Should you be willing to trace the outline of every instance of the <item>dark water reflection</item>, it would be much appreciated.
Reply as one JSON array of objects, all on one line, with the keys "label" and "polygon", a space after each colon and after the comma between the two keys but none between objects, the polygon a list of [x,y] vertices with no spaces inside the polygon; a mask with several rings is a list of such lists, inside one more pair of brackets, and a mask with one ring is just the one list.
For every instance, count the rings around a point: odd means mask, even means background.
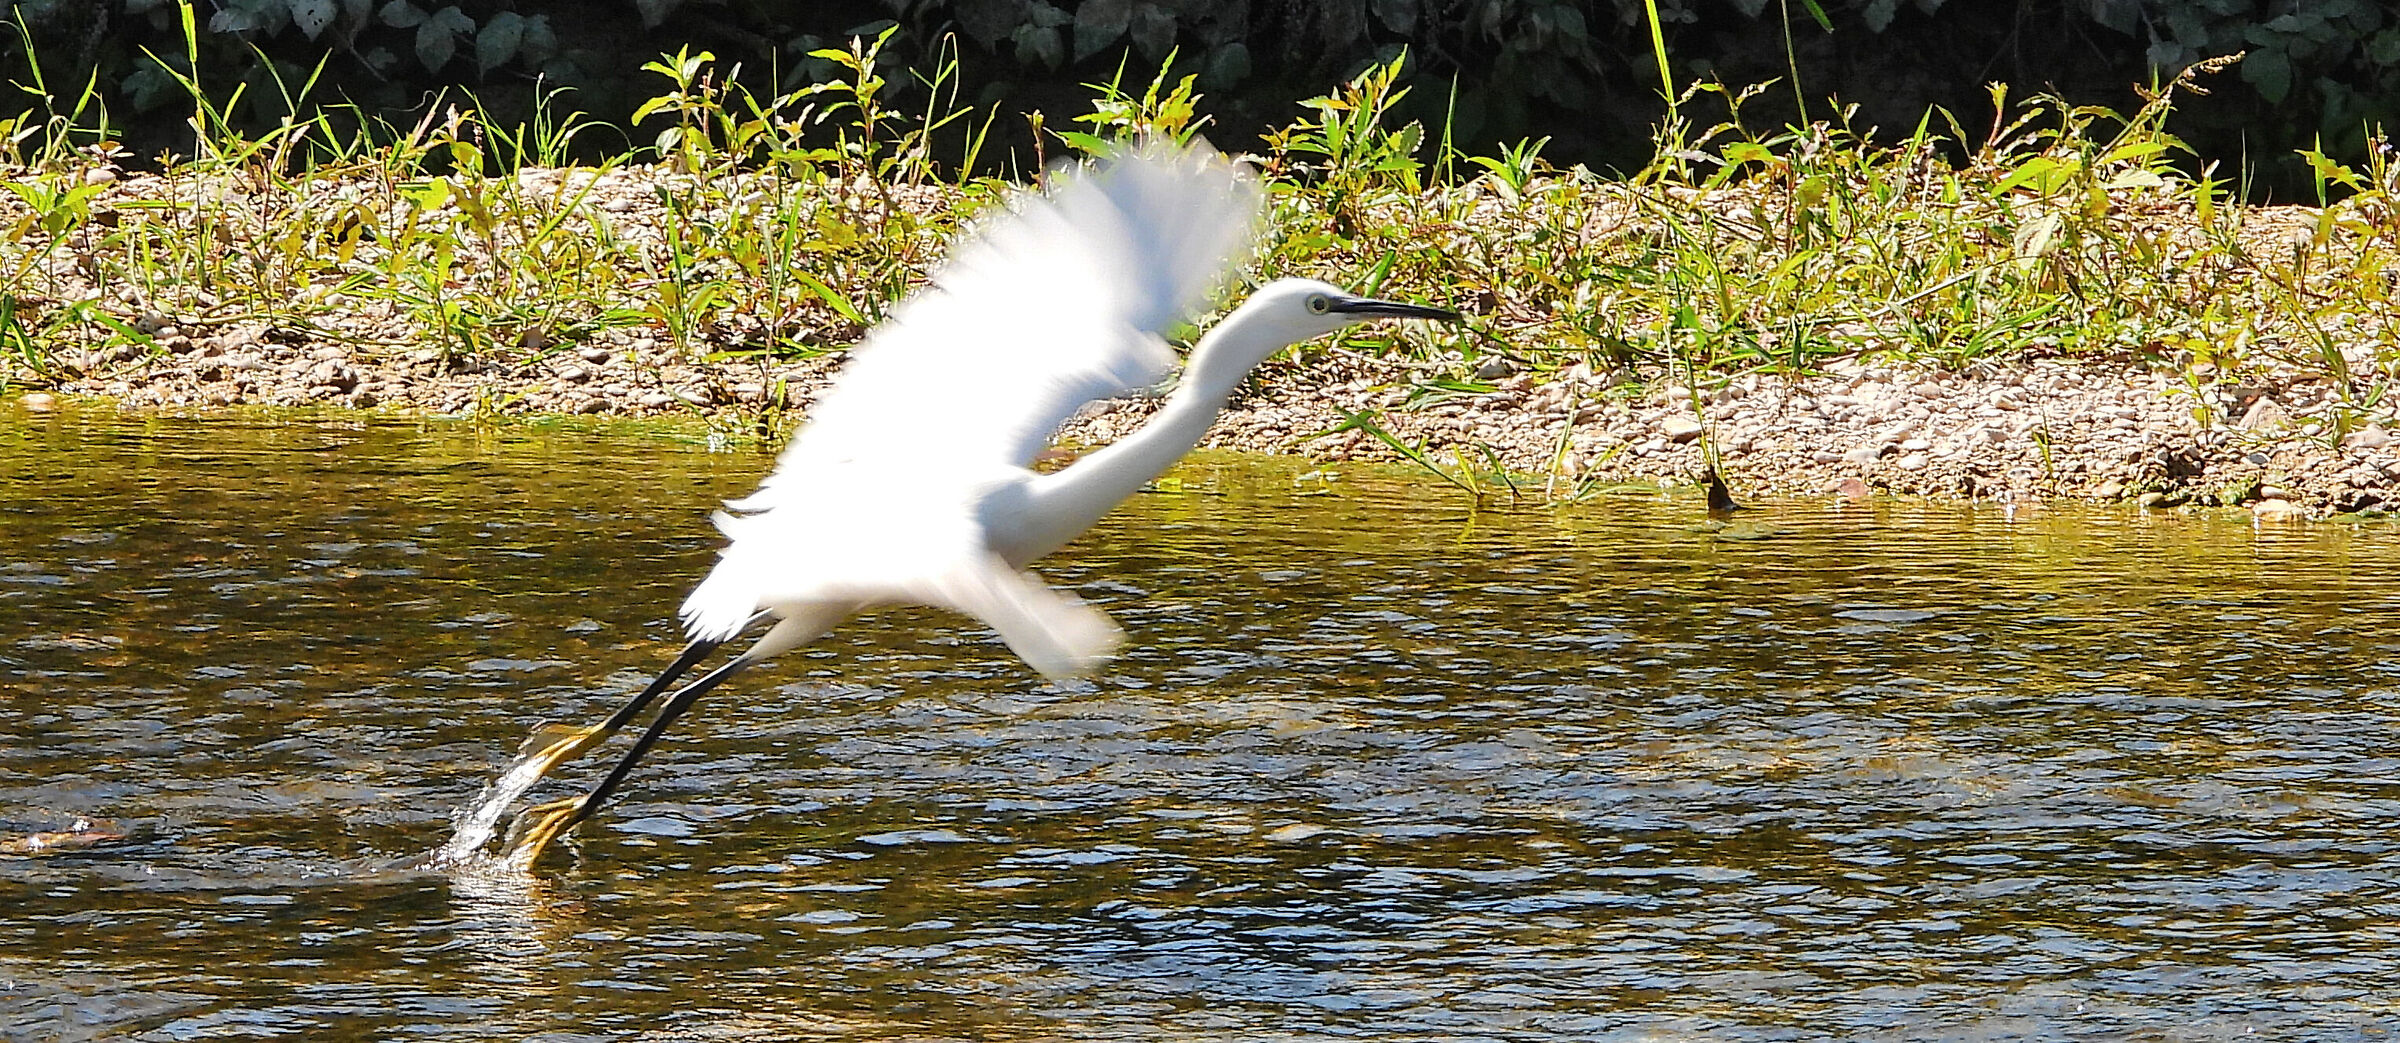
[{"label": "dark water reflection", "polygon": [[673,648],[669,613],[714,549],[699,508],[751,485],[762,459],[620,428],[511,429],[170,420],[75,414],[0,417],[0,833],[80,814],[113,818],[132,838],[82,852],[0,861],[0,1038],[1001,1039],[2387,1039],[2400,1018],[2400,540],[2385,524],[2264,532],[2205,518],[1903,506],[1776,505],[1773,539],[1729,539],[1697,531],[1695,503],[1628,497],[1578,509],[1468,513],[1442,490],[1357,472],[1325,485],[1283,463],[1212,459],[1186,468],[1183,491],[1142,496],[1046,569],[1127,624],[1132,651],[1096,686],[1041,684],[980,630],[928,611],[881,614],[702,705],[577,849],[532,880],[451,878],[376,868],[428,849],[537,720],[593,717],[636,688]]}]

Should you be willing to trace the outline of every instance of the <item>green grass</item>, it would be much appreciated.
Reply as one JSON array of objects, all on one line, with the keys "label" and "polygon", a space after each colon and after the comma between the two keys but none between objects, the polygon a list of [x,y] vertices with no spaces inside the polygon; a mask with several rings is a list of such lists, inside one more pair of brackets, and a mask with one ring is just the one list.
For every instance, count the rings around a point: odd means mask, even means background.
[{"label": "green grass", "polygon": [[[1456,304],[1472,314],[1463,330],[1365,329],[1336,348],[1407,361],[1412,402],[1491,392],[1475,375],[1498,356],[1537,382],[1566,367],[1620,368],[1700,389],[1748,372],[1806,374],[1831,358],[1863,356],[1958,368],[2032,354],[2077,356],[2180,372],[2193,388],[2260,379],[2325,381],[2364,418],[2400,375],[2394,296],[2400,263],[2400,168],[2380,137],[2364,170],[2315,157],[2324,205],[2268,211],[2236,204],[2233,186],[2174,166],[2182,146],[2163,129],[2183,79],[2128,115],[1994,90],[1992,114],[1932,113],[1899,144],[1873,144],[1838,116],[1802,127],[1752,128],[1739,115],[1758,90],[1705,85],[1735,116],[1717,127],[1663,126],[1651,164],[1621,178],[1549,165],[1539,140],[1476,156],[1390,114],[1409,86],[1397,60],[1298,107],[1293,122],[1255,142],[1217,142],[1256,155],[1271,191],[1274,229],[1246,276],[1314,276],[1389,296]],[[701,361],[828,353],[849,344],[938,260],[943,242],[1006,187],[943,173],[977,166],[996,115],[956,105],[954,66],[935,73],[922,111],[894,109],[876,59],[881,39],[822,52],[847,78],[779,99],[748,94],[709,54],[676,53],[644,67],[660,92],[640,113],[652,140],[602,164],[563,165],[570,145],[593,128],[552,96],[536,126],[494,126],[465,100],[416,125],[338,134],[304,82],[280,85],[290,118],[263,136],[238,133],[192,81],[191,150],[152,174],[124,174],[90,83],[69,97],[36,80],[36,105],[0,130],[0,382],[30,387],[64,380],[70,352],[150,353],[161,321],[191,332],[242,321],[371,353],[435,349],[457,366],[522,365],[614,329],[639,329]],[[1095,85],[1092,110],[1043,135],[1052,160],[1132,135],[1199,133],[1190,78]]]}]

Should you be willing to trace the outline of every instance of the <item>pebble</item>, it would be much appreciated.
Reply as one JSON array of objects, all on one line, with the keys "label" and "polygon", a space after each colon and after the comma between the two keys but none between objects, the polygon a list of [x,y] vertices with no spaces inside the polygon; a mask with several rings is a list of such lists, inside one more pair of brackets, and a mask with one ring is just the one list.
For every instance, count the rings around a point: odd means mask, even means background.
[{"label": "pebble", "polygon": [[330,359],[319,363],[308,371],[307,378],[312,387],[330,389],[344,393],[357,385],[358,377],[348,366],[337,360]]},{"label": "pebble", "polygon": [[2288,420],[2287,412],[2271,397],[2262,395],[2254,401],[2239,422],[2238,427],[2250,431],[2266,431],[2283,426]]},{"label": "pebble", "polygon": [[2252,504],[2251,509],[2253,517],[2256,521],[2283,523],[2305,521],[2308,513],[2304,507],[2284,499],[2261,499]]},{"label": "pebble", "polygon": [[1884,447],[1880,446],[1862,445],[1843,454],[1842,461],[1847,463],[1858,464],[1872,464],[1881,460],[1884,452]]},{"label": "pebble", "polygon": [[1700,421],[1688,416],[1675,416],[1667,418],[1660,426],[1660,433],[1669,441],[1678,444],[1686,443],[1698,438],[1705,428]]}]

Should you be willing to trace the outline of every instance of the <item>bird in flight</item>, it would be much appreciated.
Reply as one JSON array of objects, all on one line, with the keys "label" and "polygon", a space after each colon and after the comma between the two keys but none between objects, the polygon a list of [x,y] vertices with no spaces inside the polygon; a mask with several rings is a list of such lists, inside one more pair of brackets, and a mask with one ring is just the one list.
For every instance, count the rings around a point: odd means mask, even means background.
[{"label": "bird in flight", "polygon": [[1358,296],[1321,281],[1285,278],[1264,285],[1197,341],[1174,389],[1143,428],[1049,475],[1029,469],[1060,424],[1087,403],[1159,384],[1177,361],[1162,334],[1194,313],[1250,249],[1260,218],[1262,191],[1248,171],[1204,143],[1146,142],[1052,176],[1047,191],[1026,190],[959,241],[925,286],[865,337],[760,487],[714,516],[729,543],[679,611],[690,644],[652,683],[608,720],[531,744],[508,774],[521,794],[552,767],[614,734],[713,652],[757,626],[766,629],[746,650],[673,693],[636,742],[592,791],[528,809],[507,843],[509,865],[528,866],[553,839],[597,811],[676,718],[727,677],[816,639],[856,612],[911,603],[952,609],[980,619],[1035,671],[1056,679],[1092,672],[1118,647],[1123,633],[1105,614],[1025,570],[1028,565],[1068,543],[1194,448],[1250,369],[1287,346],[1371,319],[1458,320],[1452,310]]}]

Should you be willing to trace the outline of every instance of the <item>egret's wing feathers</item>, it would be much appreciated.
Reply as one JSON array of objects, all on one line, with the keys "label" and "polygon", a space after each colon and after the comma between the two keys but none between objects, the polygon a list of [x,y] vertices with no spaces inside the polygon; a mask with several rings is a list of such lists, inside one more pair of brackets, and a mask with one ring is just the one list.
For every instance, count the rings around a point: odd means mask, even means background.
[{"label": "egret's wing feathers", "polygon": [[1154,142],[1093,166],[1058,171],[1047,193],[1023,193],[961,241],[925,287],[863,341],[760,491],[732,506],[761,511],[783,503],[791,476],[823,465],[873,462],[905,472],[929,462],[1027,465],[1065,419],[1087,402],[1158,382],[1175,360],[1159,333],[1191,315],[1251,242],[1260,208],[1260,189],[1234,163],[1202,143],[1181,149]]}]

